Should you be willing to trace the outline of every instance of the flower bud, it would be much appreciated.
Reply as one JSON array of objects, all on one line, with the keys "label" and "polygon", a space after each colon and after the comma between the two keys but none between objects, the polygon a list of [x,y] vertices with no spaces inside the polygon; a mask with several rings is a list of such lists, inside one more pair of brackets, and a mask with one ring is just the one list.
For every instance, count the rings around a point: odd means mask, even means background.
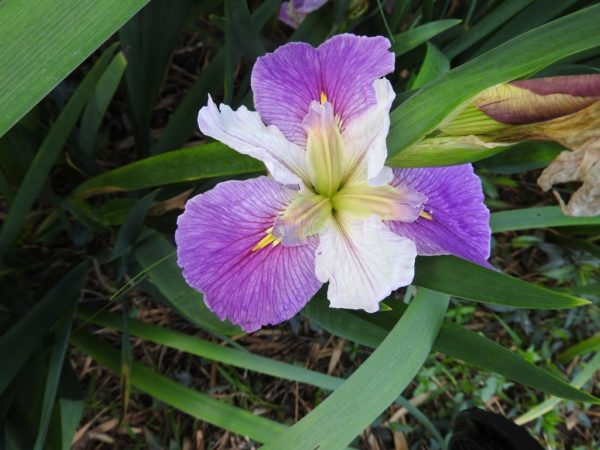
[{"label": "flower bud", "polygon": [[568,150],[560,154],[543,172],[537,182],[544,191],[551,189],[554,184],[575,181],[581,181],[582,185],[566,204],[559,198],[564,213],[569,215],[584,216],[600,214],[600,170],[596,168],[600,161],[600,74],[563,76],[516,81],[492,87],[481,93],[458,114],[454,116],[440,127],[441,136],[456,136],[475,135],[490,145],[515,143],[527,140],[544,140],[558,142]]}]

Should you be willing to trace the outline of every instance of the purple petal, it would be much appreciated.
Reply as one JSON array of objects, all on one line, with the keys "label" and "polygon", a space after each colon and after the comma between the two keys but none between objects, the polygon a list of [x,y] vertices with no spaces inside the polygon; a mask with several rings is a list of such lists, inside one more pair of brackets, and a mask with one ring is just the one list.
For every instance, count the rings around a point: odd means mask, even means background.
[{"label": "purple petal", "polygon": [[308,111],[311,101],[321,99],[321,93],[325,94],[334,107],[335,113],[345,122],[377,104],[373,84],[375,80],[393,71],[394,67],[394,55],[389,50],[390,44],[388,40],[382,37],[365,37],[348,34],[343,34],[331,38],[316,49],[306,43],[290,43],[258,59],[252,73],[252,85],[255,107],[267,124],[274,124],[292,141],[300,144],[304,143],[306,134],[301,124]]},{"label": "purple petal", "polygon": [[307,14],[316,10],[325,4],[329,0],[292,0],[292,4],[297,11]]},{"label": "purple petal", "polygon": [[491,231],[489,225],[489,211],[485,205],[480,179],[474,174],[471,164],[457,166],[433,168],[403,169],[394,169],[394,178],[391,185],[409,187],[427,196],[424,211],[431,216],[431,220],[421,217],[411,224],[397,221],[387,222],[391,229],[402,236],[408,237],[416,243],[418,254],[429,255],[452,254],[490,268],[487,260],[490,254],[490,243]]},{"label": "purple petal", "polygon": [[221,319],[227,318],[249,332],[268,324],[275,324],[291,318],[308,302],[321,286],[315,275],[315,259],[316,239],[309,240],[307,244],[292,247],[267,245],[259,250],[252,250],[266,236],[276,217],[291,201],[296,192],[285,187],[266,177],[244,181],[230,181],[219,184],[215,188],[188,201],[184,213],[179,217],[176,238],[179,265],[183,268],[183,275],[191,286],[204,293],[204,299],[208,307]]},{"label": "purple petal", "polygon": [[588,74],[584,75],[573,75],[541,78],[535,79],[512,81],[511,84],[517,87],[523,88],[539,95],[562,94],[566,94],[574,96],[600,97],[600,74]]},{"label": "purple petal", "polygon": [[292,2],[286,1],[281,4],[279,12],[278,19],[282,22],[296,30],[306,15],[296,10],[293,6]]}]

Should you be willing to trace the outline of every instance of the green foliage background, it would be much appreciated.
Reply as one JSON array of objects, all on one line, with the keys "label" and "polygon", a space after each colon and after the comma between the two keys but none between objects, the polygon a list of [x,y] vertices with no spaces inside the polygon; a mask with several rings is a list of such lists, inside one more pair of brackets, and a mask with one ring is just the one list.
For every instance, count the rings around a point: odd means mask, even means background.
[{"label": "green foliage background", "polygon": [[[554,449],[574,442],[560,434],[564,416],[575,417],[587,440],[574,441],[581,449],[600,445],[588,409],[598,401],[589,382],[600,368],[598,326],[600,218],[570,218],[537,192],[526,172],[544,167],[561,149],[552,143],[521,143],[495,155],[468,150],[415,152],[409,148],[435,130],[457,107],[484,89],[501,82],[534,76],[598,72],[600,67],[600,6],[593,1],[497,0],[398,0],[394,2],[334,0],[309,16],[295,32],[276,20],[280,1],[190,0],[79,1],[75,0],[0,1],[0,188],[3,224],[0,233],[0,449],[69,449],[75,432],[97,411],[90,379],[80,380],[74,362],[85,355],[120,376],[120,396],[113,414],[127,434],[130,402],[143,392],[165,405],[172,419],[177,411],[274,449],[332,449],[370,445],[359,437],[367,426],[386,434],[381,443],[400,433],[430,448],[447,448],[450,424],[457,411],[469,403],[482,404],[494,396],[512,407],[508,414],[522,423],[533,421],[533,431]],[[298,361],[260,357],[235,342],[241,330],[217,320],[204,306],[201,295],[186,285],[176,264],[172,237],[183,200],[226,179],[251,177],[264,171],[262,164],[216,143],[206,143],[196,130],[196,114],[209,93],[234,107],[253,104],[248,78],[255,58],[288,41],[306,41],[315,45],[338,32],[389,36],[397,56],[396,71],[390,78],[398,95],[388,140],[389,164],[400,168],[474,162],[485,187],[495,239],[493,263],[505,273],[491,271],[453,257],[419,258],[414,286],[407,289],[403,300],[392,295],[381,312],[372,315],[329,309],[320,294],[303,310],[303,325],[318,336],[328,333],[344,338],[346,355],[361,354],[356,370],[335,376],[304,368]],[[234,371],[240,369],[316,387],[313,410],[295,424],[293,414],[263,417],[254,414],[252,406],[196,390],[137,360],[131,341],[160,344]],[[187,321],[182,330],[139,321],[140,310],[131,301],[131,292],[140,291]],[[400,395],[409,387],[411,395],[449,396],[442,409],[426,415]],[[138,448],[184,448],[176,432],[164,444],[147,430],[143,437],[129,436]],[[382,421],[390,406],[406,408],[413,420],[404,425]],[[437,376],[452,380],[446,388],[430,384]],[[212,446],[220,433],[207,439]]]}]

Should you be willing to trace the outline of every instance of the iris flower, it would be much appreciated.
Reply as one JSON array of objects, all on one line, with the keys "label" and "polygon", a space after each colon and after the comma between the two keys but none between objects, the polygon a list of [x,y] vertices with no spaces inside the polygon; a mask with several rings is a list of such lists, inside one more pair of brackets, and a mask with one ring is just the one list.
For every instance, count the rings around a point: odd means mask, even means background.
[{"label": "iris flower", "polygon": [[378,311],[380,301],[396,289],[412,282],[416,255],[453,254],[486,266],[489,253],[489,213],[483,202],[481,184],[470,165],[427,169],[392,169],[385,167],[389,112],[395,94],[389,81],[382,77],[394,70],[394,57],[388,39],[344,34],[331,38],[316,49],[304,43],[290,43],[257,60],[251,77],[256,113],[242,106],[236,111],[225,105],[218,106],[210,99],[197,115],[200,130],[239,152],[263,161],[270,175],[248,180],[222,182],[211,190],[190,199],[178,221],[176,237],[179,264],[189,285],[202,292],[207,306],[221,319],[227,318],[249,332],[268,324],[275,324],[293,317],[314,295],[324,283],[329,283],[327,296],[332,307]]}]

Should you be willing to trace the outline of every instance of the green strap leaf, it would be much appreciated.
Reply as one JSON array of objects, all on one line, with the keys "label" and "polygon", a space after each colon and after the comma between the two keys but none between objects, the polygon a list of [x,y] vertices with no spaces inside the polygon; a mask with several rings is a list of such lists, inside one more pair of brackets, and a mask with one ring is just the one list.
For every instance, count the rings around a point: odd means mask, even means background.
[{"label": "green strap leaf", "polygon": [[431,82],[436,80],[450,71],[450,63],[446,55],[439,50],[436,46],[428,42],[427,45],[427,51],[420,69],[410,88],[413,89],[418,89]]},{"label": "green strap leaf", "polygon": [[[507,42],[455,69],[439,80],[428,85],[392,112],[390,131],[388,137],[388,152],[390,157],[414,144],[433,131],[456,109],[480,92],[494,85],[532,74],[557,61],[579,52],[596,47],[600,41],[600,29],[597,18],[600,13],[600,4],[578,11],[523,34]],[[557,36],[560,36],[560,45],[556,45]]]},{"label": "green strap leaf", "polygon": [[569,348],[558,355],[557,360],[563,363],[567,363],[576,356],[582,355],[594,351],[600,351],[600,333],[598,333],[593,336],[578,343]]},{"label": "green strap leaf", "polygon": [[[308,384],[333,391],[343,383],[342,379],[269,358],[253,354],[247,351],[223,346],[212,342],[162,327],[151,325],[134,319],[128,318],[128,329],[130,334],[142,339],[160,344],[204,358],[279,378]],[[123,330],[123,325],[121,319],[118,315],[105,313],[96,313],[88,309],[79,308],[77,315],[88,322],[118,330]]]},{"label": "green strap leaf", "polygon": [[217,53],[198,78],[177,107],[157,141],[153,145],[151,149],[151,154],[157,154],[161,153],[182,147],[197,128],[197,117],[200,107],[206,104],[209,93],[215,95],[220,89],[219,87],[225,70],[226,60],[226,54],[225,49],[221,48]]},{"label": "green strap leaf", "polygon": [[[54,410],[50,428],[48,434],[48,444],[56,449],[65,450],[70,450],[73,438],[84,411],[84,397],[79,384],[78,375],[68,363],[63,366],[57,397],[56,406]],[[57,423],[61,426],[52,426]]]},{"label": "green strap leaf", "polygon": [[[444,323],[434,344],[433,349],[482,369],[498,373],[510,379],[544,392],[567,399],[585,402],[597,403],[598,399],[571,386],[554,375],[540,368],[482,335],[470,331],[450,323]],[[386,336],[391,327],[388,323],[371,314],[360,314],[328,308],[323,302],[311,302],[304,311],[309,318],[333,334],[375,349]]]},{"label": "green strap leaf", "polygon": [[144,222],[148,211],[152,205],[158,191],[152,191],[138,199],[129,212],[125,220],[118,231],[110,257],[111,259],[119,257],[125,254],[129,255],[131,248],[140,236],[144,226]]},{"label": "green strap leaf", "polygon": [[54,286],[46,294],[23,318],[16,323],[4,334],[0,338],[0,394],[4,391],[35,349],[42,341],[53,324],[68,306],[77,300],[84,282],[87,269],[87,263],[81,263],[69,272]]},{"label": "green strap leaf", "polygon": [[[518,425],[522,425],[531,421],[553,410],[562,400],[561,398],[551,397],[522,415],[518,417],[515,421]],[[576,388],[580,388],[592,378],[600,369],[600,353],[597,353],[590,362],[586,364],[580,372],[575,376],[570,384]]]},{"label": "green strap leaf", "polygon": [[78,142],[83,155],[77,155],[82,162],[86,165],[86,169],[97,170],[98,165],[93,159],[93,155],[99,130],[109,105],[119,86],[127,64],[124,54],[120,52],[115,57],[97,83],[94,94],[90,100],[82,116],[78,136]]},{"label": "green strap leaf", "polygon": [[398,0],[393,3],[392,8],[393,8],[390,20],[390,26],[391,30],[397,30],[400,26],[403,20],[410,11],[414,0]]},{"label": "green strap leaf", "polygon": [[118,168],[89,179],[77,187],[72,196],[80,198],[102,193],[133,190],[175,183],[195,181],[211,177],[236,175],[264,171],[264,165],[256,159],[240,154],[220,143],[216,142],[169,152],[146,158]]},{"label": "green strap leaf", "polygon": [[43,400],[42,408],[34,450],[44,450],[46,443],[46,438],[52,415],[55,406],[55,402],[68,345],[68,341],[71,330],[75,305],[75,301],[64,316],[57,331],[56,342],[52,349],[46,381]]},{"label": "green strap leaf", "polygon": [[[345,379],[310,370],[298,365],[286,363],[250,353],[242,349],[231,348],[162,327],[145,323],[141,321],[128,318],[128,331],[136,337],[204,358],[279,378],[309,384],[331,392],[341,386]],[[79,318],[94,324],[119,330],[124,328],[123,323],[117,314],[97,312],[87,308],[80,308],[77,314]],[[443,438],[425,415],[405,398],[401,396],[396,399],[397,404],[405,407],[439,442],[443,442]]]},{"label": "green strap leaf", "polygon": [[[196,418],[238,434],[247,436],[259,442],[265,442],[285,429],[285,426],[242,409],[235,407],[186,387],[134,361],[131,367],[130,381],[133,387],[145,392],[155,398]],[[77,330],[72,334],[71,341],[74,345],[113,372],[120,373],[120,353],[91,335]]]},{"label": "green strap leaf", "polygon": [[[226,49],[221,48],[206,68],[200,75],[178,106],[158,140],[152,148],[152,153],[160,153],[182,147],[197,127],[196,119],[200,105],[206,104],[208,93],[215,94],[221,84],[226,63]],[[272,13],[278,1],[266,0],[256,9],[252,15],[251,25],[254,30],[261,30],[269,20],[273,17]]]},{"label": "green strap leaf", "polygon": [[395,44],[392,47],[392,51],[398,56],[402,55],[424,43],[441,33],[461,23],[461,21],[456,19],[444,19],[446,20],[433,21],[398,34],[394,36],[394,40]]},{"label": "green strap leaf", "polygon": [[429,353],[443,319],[449,300],[448,296],[421,288],[405,313],[392,330],[375,351],[352,375],[347,381],[314,410],[293,426],[270,440],[262,449],[267,450],[299,450],[320,448],[329,450],[343,449],[389,405],[393,402],[418,372]]},{"label": "green strap leaf", "polygon": [[114,45],[105,51],[101,58],[97,61],[71,97],[48,133],[29,168],[10,209],[0,233],[0,259],[12,245],[26,219],[27,214],[33,203],[40,192],[51,169],[68,139],[83,109],[92,95],[97,84],[113,56],[116,46]]},{"label": "green strap leaf", "polygon": [[557,143],[549,141],[525,141],[511,146],[501,153],[482,161],[477,165],[479,170],[484,169],[494,174],[515,174],[543,168],[549,165],[565,148]]},{"label": "green strap leaf", "polygon": [[555,291],[514,278],[500,272],[488,269],[454,256],[436,256],[432,257],[418,257],[413,284],[446,293],[457,297],[480,302],[517,308],[540,309],[564,309],[589,304],[587,300],[564,293]]},{"label": "green strap leaf", "polygon": [[[375,348],[380,344],[387,335],[393,325],[381,326],[383,325],[373,323],[348,311],[335,309],[329,307],[325,298],[316,297],[303,309],[303,313],[311,320],[321,326],[329,332],[333,334],[350,340],[366,347]],[[391,318],[397,320],[398,316],[394,315]]]},{"label": "green strap leaf", "polygon": [[494,233],[499,232],[523,230],[541,228],[588,225],[600,225],[600,216],[586,217],[580,217],[566,216],[557,205],[545,207],[529,208],[498,212],[492,213],[490,219],[490,225]]},{"label": "green strap leaf", "polygon": [[476,56],[485,52],[520,34],[539,26],[551,20],[573,6],[579,0],[563,0],[559,2],[549,2],[546,0],[536,0],[521,11],[507,22],[492,35],[485,42],[475,53]]},{"label": "green strap leaf", "polygon": [[571,386],[567,383],[546,371],[532,364],[498,344],[476,333],[456,325],[445,324],[441,331],[435,344],[435,350],[441,352],[512,379],[520,383],[557,396],[563,398],[584,402],[599,403],[600,400]]},{"label": "green strap leaf", "polygon": [[451,59],[458,55],[475,44],[498,28],[534,0],[522,0],[517,2],[501,2],[497,7],[487,14],[476,24],[472,27],[465,30],[463,34],[454,40],[443,50]]},{"label": "green strap leaf", "polygon": [[182,34],[184,26],[191,18],[191,8],[195,2],[191,0],[153,0],[119,30],[119,35],[123,48],[127,49],[127,56],[131,63],[126,72],[126,84],[136,145],[141,154],[148,154],[151,143],[150,130],[152,112],[167,72],[173,51]]},{"label": "green strap leaf", "polygon": [[488,144],[472,136],[465,137],[443,137],[427,138],[389,158],[386,162],[389,167],[411,168],[449,166],[474,162],[503,152],[510,147],[504,145]]},{"label": "green strap leaf", "polygon": [[0,137],[88,56],[110,37],[149,0],[99,0],[91,1],[69,0],[48,0],[25,3],[21,0],[2,0],[0,7],[0,42],[11,44],[0,47]]}]

